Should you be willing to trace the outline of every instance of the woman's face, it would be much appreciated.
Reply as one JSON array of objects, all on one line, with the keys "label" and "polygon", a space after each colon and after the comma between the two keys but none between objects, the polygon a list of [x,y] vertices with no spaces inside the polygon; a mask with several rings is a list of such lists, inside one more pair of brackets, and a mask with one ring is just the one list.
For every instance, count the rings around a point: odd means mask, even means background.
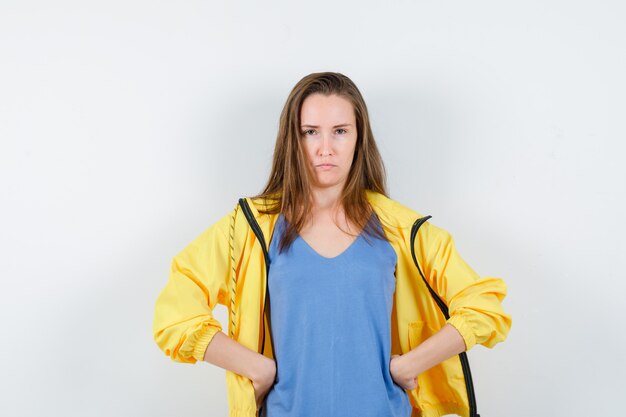
[{"label": "woman's face", "polygon": [[309,96],[303,101],[300,118],[301,122],[301,138],[313,179],[312,187],[319,188],[337,187],[342,190],[351,167],[357,140],[357,134],[356,121],[353,107],[350,101],[337,95],[325,95],[316,93]]}]

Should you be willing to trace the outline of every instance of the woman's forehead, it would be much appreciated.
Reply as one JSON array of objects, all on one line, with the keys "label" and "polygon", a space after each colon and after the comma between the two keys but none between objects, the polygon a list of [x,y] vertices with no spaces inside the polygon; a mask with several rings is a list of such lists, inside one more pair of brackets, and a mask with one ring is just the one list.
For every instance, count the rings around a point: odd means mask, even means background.
[{"label": "woman's forehead", "polygon": [[348,100],[342,97],[336,96],[324,96],[319,94],[315,94],[306,98],[301,109],[301,124],[306,124],[316,127],[322,125],[338,126],[344,124],[350,124],[354,122],[355,117],[352,103]]}]

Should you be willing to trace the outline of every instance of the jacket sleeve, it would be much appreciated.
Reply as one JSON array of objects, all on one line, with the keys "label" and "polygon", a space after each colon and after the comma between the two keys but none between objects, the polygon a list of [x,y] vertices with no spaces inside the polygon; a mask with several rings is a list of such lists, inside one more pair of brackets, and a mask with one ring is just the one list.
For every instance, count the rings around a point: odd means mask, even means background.
[{"label": "jacket sleeve", "polygon": [[431,287],[441,297],[448,307],[449,318],[446,322],[455,327],[460,333],[465,341],[466,351],[470,349],[476,344],[492,347],[506,338],[512,323],[512,317],[503,310],[501,303],[507,293],[507,286],[502,279],[495,277],[480,277],[464,260],[457,252],[453,238],[450,233],[427,222],[427,236],[425,246],[424,274]]},{"label": "jacket sleeve", "polygon": [[230,296],[227,284],[231,266],[229,250],[229,226],[232,213],[228,213],[210,227],[172,258],[168,281],[158,296],[154,307],[153,330],[153,338],[161,350],[174,361],[186,363],[194,363],[203,360],[205,351],[209,343],[217,332],[222,330],[221,323],[215,319],[212,313],[217,303],[228,305]]}]

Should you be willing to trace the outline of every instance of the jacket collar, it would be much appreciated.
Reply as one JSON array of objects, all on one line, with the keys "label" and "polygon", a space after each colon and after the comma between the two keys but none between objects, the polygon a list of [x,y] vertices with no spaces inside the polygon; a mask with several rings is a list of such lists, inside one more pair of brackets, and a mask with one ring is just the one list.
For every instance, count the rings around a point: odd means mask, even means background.
[{"label": "jacket collar", "polygon": [[[381,193],[368,189],[364,189],[365,196],[383,225],[394,228],[404,228],[411,227],[417,218],[422,217],[418,212],[392,199]],[[248,198],[251,211],[258,223],[263,224],[277,214],[271,215],[260,213],[259,210],[270,205],[272,203],[268,200],[258,198],[256,199]]]},{"label": "jacket collar", "polygon": [[422,217],[418,212],[378,192],[370,190],[364,190],[369,203],[375,211],[382,224],[395,228],[410,228],[418,217]]}]

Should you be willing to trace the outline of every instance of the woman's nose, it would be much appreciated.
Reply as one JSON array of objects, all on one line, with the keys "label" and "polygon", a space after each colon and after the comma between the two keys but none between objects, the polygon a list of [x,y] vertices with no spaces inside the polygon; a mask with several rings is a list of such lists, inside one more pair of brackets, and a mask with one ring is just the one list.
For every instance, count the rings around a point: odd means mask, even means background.
[{"label": "woman's nose", "polygon": [[321,139],[320,146],[320,151],[321,155],[330,155],[332,151],[332,145],[330,135],[326,134],[324,134]]}]

